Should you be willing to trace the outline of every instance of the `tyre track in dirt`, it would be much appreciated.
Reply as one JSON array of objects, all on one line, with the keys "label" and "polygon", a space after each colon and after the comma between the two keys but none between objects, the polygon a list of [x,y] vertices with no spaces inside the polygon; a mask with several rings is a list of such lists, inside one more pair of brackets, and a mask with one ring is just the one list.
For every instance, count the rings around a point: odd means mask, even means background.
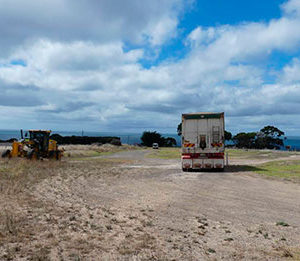
[{"label": "tyre track in dirt", "polygon": [[[31,249],[42,250],[39,258],[48,257],[53,260],[93,260],[97,259],[120,260],[217,260],[221,259],[230,260],[252,259],[263,260],[278,260],[295,256],[294,252],[300,247],[300,186],[296,183],[267,179],[246,171],[239,165],[230,167],[224,172],[181,172],[180,160],[170,160],[147,158],[151,150],[124,151],[111,155],[91,158],[87,161],[65,161],[66,168],[36,185],[31,191],[32,201],[26,208],[36,228],[29,244],[20,245],[21,253],[24,257],[32,255]],[[287,227],[275,225],[280,221],[286,221]],[[17,243],[12,243],[8,246],[15,249]],[[246,166],[249,162],[245,160],[241,163]]]}]

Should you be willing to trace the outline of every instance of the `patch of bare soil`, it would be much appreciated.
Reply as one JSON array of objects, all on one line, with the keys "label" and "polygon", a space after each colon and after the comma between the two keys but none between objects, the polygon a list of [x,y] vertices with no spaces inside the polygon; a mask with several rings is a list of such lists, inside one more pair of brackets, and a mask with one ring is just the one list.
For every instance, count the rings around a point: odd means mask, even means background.
[{"label": "patch of bare soil", "polygon": [[166,260],[239,260],[243,259],[278,260],[289,258],[296,258],[300,243],[300,189],[299,184],[264,179],[239,170],[232,170],[222,173],[204,172],[182,173],[176,160],[143,159],[142,155],[137,158],[133,150],[108,157],[81,161],[49,162],[36,162],[0,161],[1,189],[0,208],[0,259],[7,260]]}]

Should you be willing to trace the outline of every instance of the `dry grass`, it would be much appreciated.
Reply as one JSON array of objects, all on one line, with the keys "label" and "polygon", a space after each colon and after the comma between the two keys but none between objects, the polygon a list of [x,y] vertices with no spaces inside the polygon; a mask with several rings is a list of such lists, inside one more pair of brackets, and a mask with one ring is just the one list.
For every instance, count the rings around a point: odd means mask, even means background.
[{"label": "dry grass", "polygon": [[[92,184],[85,184],[86,180],[99,179],[111,182],[119,177],[120,173],[116,166],[123,164],[125,160],[95,159],[92,165],[89,161],[73,162],[67,158],[63,161],[31,161],[24,159],[18,158],[16,159],[0,159],[0,195],[0,260],[15,260],[24,257],[31,260],[56,260],[61,258],[60,254],[55,252],[61,240],[66,244],[67,251],[63,256],[63,260],[70,260],[74,255],[73,250],[83,253],[97,248],[92,241],[92,237],[98,237],[99,233],[103,226],[101,219],[103,210],[99,210],[100,224],[93,222],[92,216],[97,214],[91,212],[82,200],[86,188]],[[91,241],[84,236],[88,228],[92,230]],[[80,211],[84,211],[84,216],[79,215]],[[105,222],[109,224],[110,216]]]},{"label": "dry grass", "polygon": [[[205,259],[202,255],[206,255],[207,259],[216,255],[221,256],[224,248],[230,244],[235,244],[236,240],[229,242],[220,239],[218,248],[214,241],[222,236],[230,238],[222,229],[223,224],[208,220],[208,226],[201,223],[202,219],[181,219],[181,215],[172,211],[180,207],[177,197],[175,203],[171,203],[173,189],[177,186],[166,182],[165,178],[161,181],[155,181],[156,169],[131,169],[127,166],[134,163],[135,159],[129,160],[117,158],[113,159],[94,157],[125,150],[133,150],[138,148],[131,146],[118,147],[110,145],[100,146],[71,146],[65,146],[66,154],[70,152],[70,158],[65,156],[61,162],[53,161],[29,161],[25,159],[0,159],[0,260],[98,260],[148,260],[152,259],[169,260]],[[274,225],[276,238],[280,238],[284,235],[289,243],[289,238],[284,234],[286,230],[294,228]],[[163,151],[163,157],[170,158],[177,157],[178,149]],[[227,224],[231,231],[230,237],[235,238],[235,226]],[[255,242],[271,242],[268,238],[260,239],[254,238]],[[298,254],[297,249],[290,254],[295,258]],[[157,208],[156,204],[161,205],[164,210]],[[209,252],[212,248],[216,249],[216,253]],[[165,223],[170,217],[172,222]],[[209,244],[205,243],[202,239],[208,240]],[[225,248],[224,253],[229,260],[227,253]],[[290,253],[281,251],[282,255]],[[169,188],[168,193],[162,193]],[[176,219],[171,215],[178,215]]]},{"label": "dry grass", "polygon": [[148,153],[148,157],[151,158],[171,159],[181,159],[181,148],[160,148],[156,150],[153,149],[149,155]]},{"label": "dry grass", "polygon": [[283,161],[275,161],[262,164],[258,166],[260,170],[256,171],[258,173],[266,176],[279,178],[287,180],[300,181],[300,161],[298,160],[287,160]]},{"label": "dry grass", "polygon": [[275,159],[283,157],[289,157],[295,155],[300,155],[300,152],[288,151],[268,150],[264,150],[246,149],[225,149],[228,154],[230,158],[245,159]]},{"label": "dry grass", "polygon": [[35,229],[35,224],[30,220],[31,216],[26,213],[26,209],[32,209],[31,205],[36,203],[34,198],[32,198],[31,192],[34,190],[35,186],[44,180],[52,177],[63,171],[67,163],[54,161],[31,161],[24,159],[0,159],[0,210],[0,246],[6,246],[5,254],[0,255],[0,259],[13,260],[18,249],[16,250],[14,245],[16,242],[25,241]]},{"label": "dry grass", "polygon": [[109,144],[105,144],[103,145],[67,145],[61,146],[65,151],[64,155],[67,157],[77,158],[86,157],[94,157],[106,155],[122,151],[135,150],[139,149],[140,147],[135,146],[131,145],[127,145],[117,146]]},{"label": "dry grass", "polygon": [[58,171],[63,169],[67,165],[63,162],[43,160],[45,161],[30,161],[26,159],[16,158],[18,159],[5,159],[0,161],[0,192],[5,195],[16,195],[20,193],[24,192],[25,189],[29,189],[37,183],[46,178],[56,175]]}]

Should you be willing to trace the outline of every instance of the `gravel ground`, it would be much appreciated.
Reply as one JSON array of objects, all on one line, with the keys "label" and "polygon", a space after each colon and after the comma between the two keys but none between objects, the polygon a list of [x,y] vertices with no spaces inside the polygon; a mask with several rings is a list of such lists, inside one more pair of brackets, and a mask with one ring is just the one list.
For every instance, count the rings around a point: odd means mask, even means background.
[{"label": "gravel ground", "polygon": [[[5,210],[2,215],[0,230],[0,259],[15,260],[172,260],[270,260],[295,259],[299,258],[300,244],[300,184],[290,182],[267,179],[251,172],[242,171],[241,165],[261,163],[252,159],[232,161],[239,165],[229,166],[225,172],[199,172],[185,173],[180,170],[180,160],[167,160],[147,158],[148,150],[138,151],[128,151],[82,161],[66,159],[50,171],[45,167],[37,166],[38,171],[50,172],[47,176],[32,186],[26,187],[17,194],[6,192],[5,188],[1,187],[0,207]],[[0,164],[7,164],[2,160]]]}]

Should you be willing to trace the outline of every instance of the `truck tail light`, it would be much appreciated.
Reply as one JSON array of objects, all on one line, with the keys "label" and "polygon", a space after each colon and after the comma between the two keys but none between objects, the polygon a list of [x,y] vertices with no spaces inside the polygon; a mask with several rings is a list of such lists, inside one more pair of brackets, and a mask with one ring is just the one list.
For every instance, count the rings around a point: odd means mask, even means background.
[{"label": "truck tail light", "polygon": [[209,153],[208,157],[212,159],[223,159],[224,157],[224,153]]},{"label": "truck tail light", "polygon": [[182,159],[191,159],[192,158],[191,155],[182,155]]}]

